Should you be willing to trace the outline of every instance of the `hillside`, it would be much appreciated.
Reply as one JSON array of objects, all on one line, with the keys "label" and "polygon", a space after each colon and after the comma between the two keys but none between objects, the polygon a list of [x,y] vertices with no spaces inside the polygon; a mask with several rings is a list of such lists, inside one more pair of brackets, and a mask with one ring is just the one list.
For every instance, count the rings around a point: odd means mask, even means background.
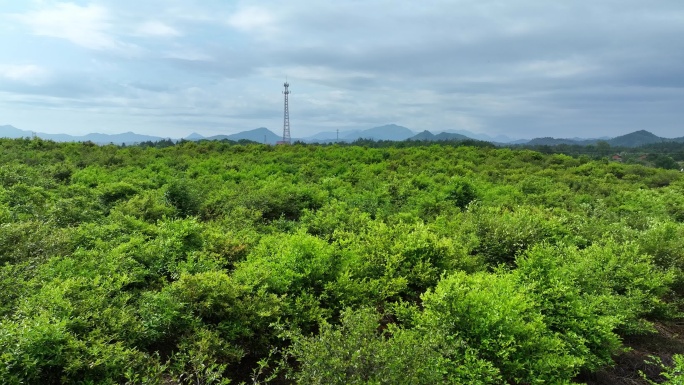
[{"label": "hillside", "polygon": [[464,140],[468,140],[473,139],[463,135],[455,133],[442,132],[436,135],[433,134],[429,131],[426,130],[412,137],[407,139],[413,141],[447,141]]},{"label": "hillside", "polygon": [[194,141],[205,139],[205,137],[200,134],[193,132],[193,133],[184,138],[184,139]]},{"label": "hillside", "polygon": [[99,144],[134,144],[149,141],[155,142],[165,139],[161,137],[137,134],[132,132],[128,132],[119,134],[109,134],[91,133],[86,135],[76,136],[64,134],[52,134],[28,131],[18,129],[12,126],[7,125],[5,126],[0,126],[0,137],[11,138],[30,137],[35,136],[42,139],[51,140],[58,142],[84,142],[88,141]]},{"label": "hillside", "polygon": [[494,143],[502,143],[523,142],[527,142],[527,140],[521,139],[514,139],[505,135],[501,135],[492,136],[482,133],[477,133],[466,130],[455,130],[451,129],[449,130],[444,130],[444,132],[449,133],[454,133],[462,135],[468,138],[482,141],[486,141]]},{"label": "hillside", "polygon": [[[365,129],[339,132],[341,142],[352,142],[359,139],[368,139],[376,141],[452,141],[488,138],[487,140],[500,145],[506,145],[503,141],[511,141],[508,137],[500,135],[493,139],[485,134],[475,134],[460,130],[470,135],[466,135],[452,131],[445,131],[436,135],[427,130],[417,134],[405,127],[392,124]],[[559,138],[547,137],[512,141],[507,145],[521,146],[543,146],[574,145],[585,146],[594,144],[602,139],[614,147],[636,147],[663,142],[684,142],[684,137],[674,138],[661,138],[650,132],[643,130],[612,138],[591,139],[573,138]],[[79,142],[89,141],[99,144],[132,144],[146,142],[156,142],[166,138],[129,132],[118,134],[105,134],[95,133],[79,136],[75,136],[64,134],[50,134],[21,130],[10,125],[0,126],[0,137],[11,138],[30,137],[34,135],[43,139],[53,140],[59,142]],[[255,129],[228,135],[217,135],[205,137],[197,133],[193,133],[184,139],[193,141],[202,140],[220,140],[224,139],[236,141],[247,140],[259,143],[274,144],[281,140],[281,136],[263,127]],[[292,139],[313,143],[336,141],[338,132],[325,131],[300,139]]]},{"label": "hillside", "polygon": [[597,143],[599,141],[606,141],[610,146],[617,147],[639,147],[651,144],[665,142],[683,142],[684,138],[662,138],[648,131],[642,130],[613,138],[591,139],[582,139],[578,138],[568,139],[561,139],[549,137],[539,138],[535,138],[523,144],[533,146],[554,146],[563,144],[566,145],[577,145],[584,146]]},{"label": "hillside", "polygon": [[269,144],[274,145],[283,138],[264,127],[261,127],[256,129],[240,132],[235,134],[227,135],[221,135],[211,136],[204,139],[209,140],[220,140],[225,139],[235,141],[243,140],[247,140],[259,143],[265,144]]},{"label": "hillside", "polygon": [[406,140],[421,141],[431,141],[435,140],[435,135],[430,132],[431,131],[425,130],[424,131],[409,138]]},{"label": "hillside", "polygon": [[349,141],[353,141],[359,139],[370,139],[378,141],[380,140],[401,141],[408,139],[415,135],[416,133],[405,127],[392,124],[381,126],[372,128],[358,132],[353,132],[345,135],[344,140]]},{"label": "hillside", "polygon": [[125,132],[127,133],[115,134],[107,134],[93,133],[82,136],[73,136],[57,134],[41,134],[40,137],[46,139],[64,142],[79,141],[89,141],[100,144],[132,144],[150,141],[154,142],[165,139],[160,137],[154,136],[137,134],[132,132]]},{"label": "hillside", "polygon": [[587,140],[567,139],[563,139],[548,137],[542,138],[535,138],[525,143],[526,145],[535,146],[543,146],[541,145],[550,146],[554,146],[563,144],[570,145],[586,145],[595,143],[598,140]]},{"label": "hillside", "polygon": [[588,384],[637,385],[640,369],[657,381],[657,371],[644,360],[655,353],[668,364],[684,347],[673,335],[682,329],[673,318],[684,294],[684,173],[637,165],[507,148],[465,146],[460,142],[382,143],[383,148],[347,144],[279,146],[202,141],[119,147],[40,140],[0,139],[0,353],[0,384],[117,384],[262,383],[271,376],[277,384],[568,384],[574,381]]},{"label": "hillside", "polygon": [[9,125],[0,126],[0,137],[5,138],[14,138],[33,137],[33,132],[21,130],[13,126]]},{"label": "hillside", "polygon": [[460,134],[443,132],[436,135],[435,135],[434,139],[438,141],[444,141],[463,140],[471,140],[472,138]]},{"label": "hillside", "polygon": [[633,147],[637,147],[642,146],[647,144],[658,143],[668,140],[664,138],[661,138],[650,132],[643,130],[633,132],[625,135],[616,137],[607,141],[612,146]]},{"label": "hillside", "polygon": [[344,137],[355,137],[363,130],[348,130],[344,131],[323,131],[303,138],[304,141],[311,143],[318,143],[333,142],[337,141],[339,136],[339,141],[346,141]]}]

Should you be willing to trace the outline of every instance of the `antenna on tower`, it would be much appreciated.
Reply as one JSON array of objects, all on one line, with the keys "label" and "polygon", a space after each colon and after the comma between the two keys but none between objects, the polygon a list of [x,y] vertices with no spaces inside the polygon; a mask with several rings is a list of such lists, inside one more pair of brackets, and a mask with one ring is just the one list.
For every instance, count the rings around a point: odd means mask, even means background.
[{"label": "antenna on tower", "polygon": [[283,136],[282,140],[277,142],[277,144],[290,144],[291,142],[290,130],[289,113],[288,96],[290,93],[289,88],[289,84],[286,77],[286,81],[284,84],[284,92],[283,90],[284,98],[284,117],[283,132]]}]

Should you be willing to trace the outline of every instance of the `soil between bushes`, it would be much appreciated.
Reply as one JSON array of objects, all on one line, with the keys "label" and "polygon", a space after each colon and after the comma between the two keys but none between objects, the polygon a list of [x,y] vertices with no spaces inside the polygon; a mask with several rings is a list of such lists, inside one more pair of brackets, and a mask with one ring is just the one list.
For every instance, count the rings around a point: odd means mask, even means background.
[{"label": "soil between bushes", "polygon": [[640,374],[641,371],[651,380],[657,382],[664,381],[659,375],[661,371],[659,367],[648,362],[651,356],[659,357],[665,365],[671,365],[673,354],[684,354],[684,319],[670,322],[658,322],[654,323],[657,333],[637,336],[630,336],[623,341],[625,345],[630,350],[616,357],[614,367],[604,369],[594,373],[582,373],[574,381],[588,385],[650,385]]}]

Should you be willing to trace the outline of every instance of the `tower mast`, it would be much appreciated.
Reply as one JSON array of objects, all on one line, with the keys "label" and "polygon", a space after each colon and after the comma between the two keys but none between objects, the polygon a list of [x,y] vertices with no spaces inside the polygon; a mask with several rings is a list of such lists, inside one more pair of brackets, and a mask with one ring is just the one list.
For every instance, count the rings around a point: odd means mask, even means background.
[{"label": "tower mast", "polygon": [[290,128],[289,115],[289,109],[288,96],[290,92],[288,86],[289,88],[289,83],[286,81],[284,84],[284,92],[283,90],[284,98],[284,116],[283,133],[283,137],[279,144],[290,144],[291,142]]}]

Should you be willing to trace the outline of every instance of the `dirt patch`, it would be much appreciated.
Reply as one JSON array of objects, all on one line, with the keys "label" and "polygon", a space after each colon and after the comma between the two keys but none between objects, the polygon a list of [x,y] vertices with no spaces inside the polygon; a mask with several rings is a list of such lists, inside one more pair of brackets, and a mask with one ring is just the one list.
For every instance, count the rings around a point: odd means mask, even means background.
[{"label": "dirt patch", "polygon": [[649,385],[649,383],[640,376],[639,372],[645,373],[650,380],[658,382],[663,380],[659,375],[661,370],[655,365],[648,363],[650,356],[660,357],[663,363],[670,366],[673,354],[684,354],[684,319],[677,322],[658,322],[654,324],[657,333],[638,336],[630,336],[624,339],[624,344],[631,350],[616,357],[614,366],[594,373],[580,374],[574,381],[591,385]]}]

